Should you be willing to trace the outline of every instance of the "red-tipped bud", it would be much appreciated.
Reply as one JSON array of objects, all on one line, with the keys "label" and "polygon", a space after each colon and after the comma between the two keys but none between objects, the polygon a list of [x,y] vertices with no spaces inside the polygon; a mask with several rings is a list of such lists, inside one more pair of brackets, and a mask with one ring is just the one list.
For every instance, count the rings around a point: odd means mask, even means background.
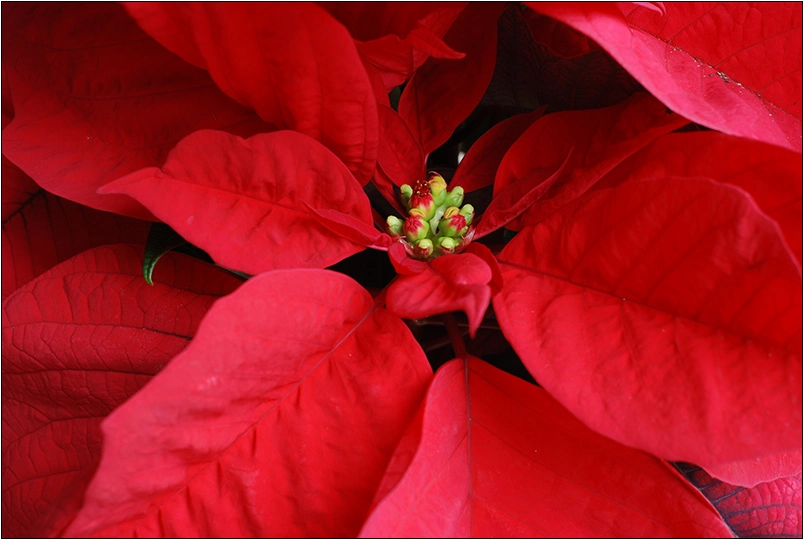
[{"label": "red-tipped bud", "polygon": [[471,225],[474,215],[474,207],[469,204],[465,204],[461,209],[459,213],[465,217],[467,225]]},{"label": "red-tipped bud", "polygon": [[426,239],[419,240],[414,249],[414,254],[416,258],[423,259],[427,259],[432,255],[434,250],[434,246],[432,240],[425,238]]},{"label": "red-tipped bud", "polygon": [[436,239],[436,247],[439,255],[446,255],[454,253],[460,242],[449,236],[441,237]]},{"label": "red-tipped bud", "polygon": [[429,192],[419,194],[414,192],[409,201],[409,211],[417,210],[421,212],[425,219],[429,220],[434,216],[437,206],[433,197]]},{"label": "red-tipped bud", "polygon": [[438,232],[439,236],[460,237],[463,231],[467,226],[465,217],[459,213],[461,211],[455,206],[448,208],[438,226]]},{"label": "red-tipped bud", "polygon": [[403,228],[406,238],[409,242],[413,243],[426,237],[430,229],[428,222],[420,215],[417,212],[405,220]]}]

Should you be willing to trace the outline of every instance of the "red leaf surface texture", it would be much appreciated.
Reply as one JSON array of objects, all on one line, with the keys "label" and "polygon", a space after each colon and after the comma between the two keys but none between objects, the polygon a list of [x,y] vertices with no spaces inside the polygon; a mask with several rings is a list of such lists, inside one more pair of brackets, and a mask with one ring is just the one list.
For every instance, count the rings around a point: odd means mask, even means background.
[{"label": "red leaf surface texture", "polygon": [[365,248],[321,224],[308,208],[337,210],[372,227],[372,217],[368,199],[357,181],[337,157],[315,140],[299,133],[286,131],[258,135],[246,140],[223,132],[200,131],[184,139],[171,154],[163,169],[149,168],[136,172],[104,188],[104,192],[123,193],[136,199],[190,242],[207,251],[219,264],[253,274],[272,269],[300,267],[326,267]]},{"label": "red leaf surface texture", "polygon": [[504,291],[494,299],[494,308],[504,333],[537,381],[594,430],[664,458],[708,466],[798,449],[801,443],[801,276],[799,266],[786,247],[778,227],[741,189],[701,179],[665,178],[649,181],[631,180],[615,188],[593,192],[584,199],[557,212],[538,225],[523,230],[499,255],[505,283]]},{"label": "red leaf surface texture", "polygon": [[103,423],[104,449],[99,470],[88,489],[83,509],[66,533],[79,536],[346,536],[357,534],[395,446],[414,413],[432,373],[424,355],[403,323],[377,306],[365,290],[348,277],[324,270],[280,270],[256,276],[211,309],[192,344],[130,401],[118,409]]},{"label": "red leaf surface texture", "polygon": [[[377,494],[376,504],[360,534],[365,537],[576,537],[729,536],[729,532],[711,505],[660,461],[650,455],[623,446],[588,429],[549,396],[544,390],[500,371],[477,358],[450,361],[437,372],[417,417],[400,443]],[[578,501],[583,501],[584,511],[578,512]]]},{"label": "red leaf surface texture", "polygon": [[[508,228],[516,229],[529,224],[536,224],[552,212],[583,194],[618,164],[657,138],[688,123],[684,119],[667,111],[665,107],[650,95],[640,93],[618,105],[598,110],[561,112],[544,116],[533,123],[510,148],[502,160],[496,174],[494,188],[495,198],[508,199],[494,204],[506,215],[514,203],[521,204],[522,194],[541,184],[547,184],[549,179],[555,182],[553,186],[546,186],[537,203],[519,220],[513,222]],[[564,174],[557,178],[552,178],[562,162],[566,162]],[[490,208],[485,219],[490,221],[494,214]],[[505,191],[516,185],[520,186],[511,193]]]},{"label": "red leaf surface texture", "polygon": [[[471,252],[438,257],[428,263],[407,259],[411,262],[394,262],[400,274],[389,287],[386,300],[389,311],[400,317],[410,319],[419,319],[434,315],[462,310],[469,319],[470,334],[473,338],[482,320],[488,306],[492,294],[493,270],[482,257]],[[394,259],[407,258],[397,246],[402,246],[397,243],[388,254]]]},{"label": "red leaf surface texture", "polygon": [[796,3],[725,2],[721,3],[666,3],[663,9],[649,9],[638,3],[606,4],[528,4],[535,10],[561,21],[592,38],[626,69],[648,90],[673,110],[695,122],[723,132],[763,141],[802,152],[802,26],[802,6]]},{"label": "red leaf surface texture", "polygon": [[530,113],[516,115],[499,123],[491,128],[476,141],[465,155],[449,185],[450,190],[457,186],[462,186],[467,193],[492,185],[499,166],[506,153],[513,143],[537,120],[543,115],[544,110],[538,110]]},{"label": "red leaf surface texture", "polygon": [[84,488],[98,464],[102,440],[100,425],[104,417],[134,394],[185,347],[215,299],[234,290],[241,282],[219,269],[178,254],[165,254],[154,274],[155,287],[146,286],[141,274],[141,246],[119,245],[91,249],[53,268],[3,301],[2,362],[3,535],[13,537],[57,534],[68,524],[80,506]]},{"label": "red leaf surface texture", "polygon": [[802,536],[802,474],[798,474],[759,484],[751,488],[736,486],[713,479],[704,471],[697,467],[680,463],[679,468],[688,479],[713,503],[729,526],[739,537],[758,538],[785,538]]},{"label": "red leaf surface texture", "polygon": [[789,248],[801,264],[802,257],[802,171],[800,154],[774,146],[714,132],[672,134],[662,137],[629,160],[607,177],[596,187],[609,187],[629,178],[661,178],[671,176],[683,176],[705,178],[735,186],[747,192],[763,212],[778,224]]},{"label": "red leaf surface texture", "polygon": [[425,156],[447,141],[452,133],[479,103],[493,74],[496,51],[497,19],[505,4],[470,4],[463,10],[445,37],[445,42],[456,50],[466,53],[466,57],[460,60],[431,58],[418,70],[405,88],[399,102],[399,114],[405,121],[421,146]]},{"label": "red leaf surface texture", "polygon": [[381,77],[386,93],[404,82],[430,57],[460,59],[465,55],[452,49],[441,39],[465,6],[466,2],[407,2],[403,3],[357,2],[323,2],[319,4],[344,25],[355,39],[357,48],[361,56]]},{"label": "red leaf surface texture", "polygon": [[[4,168],[3,184],[2,253],[3,270],[2,277],[2,294],[4,298],[32,279],[62,262],[92,247],[116,243],[145,243],[150,223],[92,209],[53,195],[40,188],[12,164],[8,169]],[[5,175],[7,170],[12,170],[13,174]]]},{"label": "red leaf surface texture", "polygon": [[262,119],[280,129],[291,129],[305,134],[321,142],[337,155],[364,185],[374,170],[377,152],[377,114],[373,88],[354,43],[347,30],[320,7],[310,3],[238,3],[227,5],[212,3],[127,3],[128,11],[146,31],[167,48],[199,66],[207,69],[216,83],[227,95],[256,110]]},{"label": "red leaf surface texture", "polygon": [[244,136],[271,129],[252,112],[224,95],[204,71],[187,64],[160,46],[141,31],[120,6],[108,3],[63,4],[38,4],[9,4],[3,7],[3,64],[15,106],[16,117],[3,131],[3,153],[49,192],[94,208],[144,219],[154,219],[143,207],[128,197],[96,194],[96,190],[104,184],[144,167],[160,166],[173,146],[183,137],[199,129],[221,129]]}]

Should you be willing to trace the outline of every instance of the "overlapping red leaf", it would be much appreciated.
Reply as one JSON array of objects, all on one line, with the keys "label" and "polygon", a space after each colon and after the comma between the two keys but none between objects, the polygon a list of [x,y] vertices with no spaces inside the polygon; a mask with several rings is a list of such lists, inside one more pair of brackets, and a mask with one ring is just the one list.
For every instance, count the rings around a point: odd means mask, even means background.
[{"label": "overlapping red leaf", "polygon": [[[494,188],[495,199],[483,219],[488,222],[504,221],[497,218],[496,213],[509,214],[513,204],[521,204],[522,195],[551,178],[555,183],[551,186],[546,186],[537,203],[522,218],[507,226],[516,229],[525,225],[537,223],[552,212],[583,194],[618,164],[657,138],[686,124],[686,120],[670,112],[651,95],[638,94],[619,104],[608,108],[586,111],[569,111],[546,115],[535,122],[512,144],[502,160],[496,174]],[[566,170],[557,178],[552,177],[564,162]],[[490,227],[484,224],[481,234]]]},{"label": "overlapping red leaf", "polygon": [[798,474],[759,484],[751,488],[746,488],[727,484],[712,478],[704,471],[697,467],[680,463],[679,468],[684,474],[707,498],[711,500],[729,526],[739,537],[758,538],[802,537],[802,474]]},{"label": "overlapping red leaf", "polygon": [[494,368],[479,359],[454,360],[441,368],[433,381],[417,417],[402,439],[377,493],[376,504],[360,535],[366,537],[578,537],[729,536],[729,530],[711,506],[661,461],[645,453],[622,446],[588,429],[541,389]]},{"label": "overlapping red leaf", "polygon": [[469,319],[470,333],[473,337],[482,320],[492,295],[493,270],[483,257],[472,253],[462,253],[438,257],[427,263],[409,259],[401,244],[395,243],[389,250],[389,256],[400,274],[388,288],[386,301],[389,311],[400,317],[410,319],[421,319],[429,316],[456,311],[463,311]]},{"label": "overlapping red leaf", "polygon": [[695,122],[720,131],[770,143],[802,152],[802,26],[802,6],[796,3],[733,2],[713,3],[667,3],[660,9],[651,9],[643,2],[612,4],[528,3],[531,8],[562,22],[592,38],[626,69],[649,91],[673,110]]},{"label": "overlapping red leaf", "polygon": [[95,210],[52,195],[37,186],[15,166],[9,163],[3,170],[3,209],[2,226],[3,250],[2,297],[4,298],[29,281],[59,263],[92,247],[120,242],[145,243],[150,223]]},{"label": "overlapping red leaf", "polygon": [[493,74],[496,53],[497,19],[505,6],[501,3],[489,4],[478,3],[467,5],[445,36],[444,41],[456,50],[465,53],[466,57],[460,60],[431,58],[418,69],[403,91],[399,104],[399,114],[404,119],[426,156],[446,141],[461,122],[465,120],[480,101]]},{"label": "overlapping red leaf", "polygon": [[802,474],[802,452],[800,448],[793,451],[767,455],[751,459],[707,466],[707,473],[720,480],[733,484],[751,488],[759,484],[776,480],[782,478],[787,478]]},{"label": "overlapping red leaf", "polygon": [[171,153],[164,167],[140,170],[104,188],[104,192],[122,193],[136,199],[190,242],[208,252],[218,264],[253,274],[277,268],[326,267],[364,249],[364,244],[354,243],[339,232],[330,230],[313,215],[309,208],[336,210],[371,227],[372,217],[369,202],[360,185],[339,159],[314,139],[296,132],[284,131],[258,135],[246,140],[220,131],[199,131],[184,139]]},{"label": "overlapping red leaf", "polygon": [[160,46],[141,31],[119,5],[106,3],[89,3],[68,5],[40,3],[3,5],[3,62],[15,108],[15,118],[3,131],[3,153],[45,189],[64,198],[95,208],[145,219],[154,219],[150,213],[128,197],[96,194],[98,187],[143,167],[159,166],[179,139],[199,129],[221,129],[244,136],[271,129],[249,110],[224,95],[205,72],[187,64]]},{"label": "overlapping red leaf", "polygon": [[667,177],[653,180],[630,180],[615,188],[595,191],[577,203],[562,208],[537,225],[524,230],[499,254],[506,287],[493,303],[503,331],[535,379],[592,428],[626,444],[642,448],[667,459],[688,461],[705,466],[798,449],[801,443],[801,275],[799,265],[786,246],[778,227],[743,190],[704,179]]},{"label": "overlapping red leaf", "polygon": [[141,274],[141,246],[118,245],[95,248],[76,256],[39,277],[3,301],[3,364],[2,375],[3,535],[15,537],[59,534],[80,507],[84,489],[98,463],[102,440],[100,424],[104,417],[134,394],[184,348],[214,300],[234,290],[241,282],[218,268],[181,255],[166,254],[155,271],[153,288],[146,285]]},{"label": "overlapping red leaf", "polygon": [[506,153],[511,146],[531,125],[543,115],[544,110],[539,110],[529,113],[516,115],[495,125],[480,137],[472,146],[462,159],[449,185],[450,190],[457,186],[461,186],[467,193],[492,185],[501,162]]},{"label": "overlapping red leaf", "polygon": [[441,39],[465,6],[466,2],[407,2],[403,3],[371,2],[320,2],[320,6],[325,9],[348,29],[355,40],[360,55],[381,77],[386,93],[407,80],[429,57],[458,59],[463,58],[464,54],[452,49]]},{"label": "overlapping red leaf", "polygon": [[394,447],[412,416],[432,373],[424,355],[404,323],[377,306],[367,292],[349,277],[323,270],[281,270],[258,275],[212,308],[191,345],[131,400],[117,410],[103,423],[104,447],[100,467],[86,494],[85,506],[66,533],[79,536],[346,536],[357,534]]},{"label": "overlapping red leaf", "polygon": [[714,132],[671,134],[661,138],[628,160],[604,179],[597,187],[609,187],[631,177],[648,178],[660,178],[668,176],[702,177],[732,185],[746,191],[763,212],[778,224],[789,248],[801,264],[802,253],[802,170],[800,154],[774,146]]},{"label": "overlapping red leaf", "polygon": [[128,11],[146,31],[167,48],[208,71],[216,83],[227,95],[256,110],[262,119],[280,129],[293,129],[320,141],[340,158],[359,181],[365,184],[373,172],[377,154],[377,114],[373,88],[349,32],[323,9],[313,3],[238,3],[227,5],[212,3],[127,3]]}]

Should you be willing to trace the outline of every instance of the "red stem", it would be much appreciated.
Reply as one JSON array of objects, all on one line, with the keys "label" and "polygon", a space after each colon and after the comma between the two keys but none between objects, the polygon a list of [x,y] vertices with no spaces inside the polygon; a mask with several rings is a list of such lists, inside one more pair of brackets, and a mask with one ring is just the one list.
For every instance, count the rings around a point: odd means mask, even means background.
[{"label": "red stem", "polygon": [[469,356],[463,338],[462,334],[452,313],[442,314],[442,320],[443,320],[449,336],[451,340],[454,352],[457,357],[469,360]]}]

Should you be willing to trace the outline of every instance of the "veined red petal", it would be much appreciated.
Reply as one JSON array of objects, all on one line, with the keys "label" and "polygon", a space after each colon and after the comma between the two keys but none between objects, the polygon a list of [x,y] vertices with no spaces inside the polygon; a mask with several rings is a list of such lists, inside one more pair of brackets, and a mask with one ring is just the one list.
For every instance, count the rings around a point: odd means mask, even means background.
[{"label": "veined red petal", "polygon": [[742,189],[705,180],[666,178],[651,180],[631,180],[611,189],[597,191],[519,233],[499,254],[505,285],[493,306],[503,331],[535,379],[592,428],[626,444],[641,448],[661,457],[708,466],[801,448],[801,273],[778,228]]},{"label": "veined red petal", "polygon": [[211,309],[190,346],[131,400],[115,411],[103,424],[104,444],[102,462],[88,490],[83,509],[66,533],[77,536],[355,536],[360,529],[386,465],[401,434],[413,416],[432,373],[424,354],[403,322],[379,308],[366,290],[344,275],[322,270],[280,270],[256,276]]},{"label": "veined red petal", "polygon": [[165,254],[154,272],[154,286],[148,286],[142,278],[142,247],[127,245],[97,247],[71,258],[35,279],[3,301],[3,360],[2,377],[3,537],[30,537],[59,535],[74,517],[82,503],[84,490],[98,464],[102,445],[101,420],[131,397],[185,347],[215,299],[234,290],[242,282],[223,270],[179,254]]},{"label": "veined red petal", "polygon": [[701,495],[655,457],[617,443],[587,428],[543,390],[501,371],[476,358],[451,361],[440,368],[429,389],[417,417],[401,441],[378,490],[373,509],[361,532],[361,537],[615,537],[730,536],[729,529]]}]

